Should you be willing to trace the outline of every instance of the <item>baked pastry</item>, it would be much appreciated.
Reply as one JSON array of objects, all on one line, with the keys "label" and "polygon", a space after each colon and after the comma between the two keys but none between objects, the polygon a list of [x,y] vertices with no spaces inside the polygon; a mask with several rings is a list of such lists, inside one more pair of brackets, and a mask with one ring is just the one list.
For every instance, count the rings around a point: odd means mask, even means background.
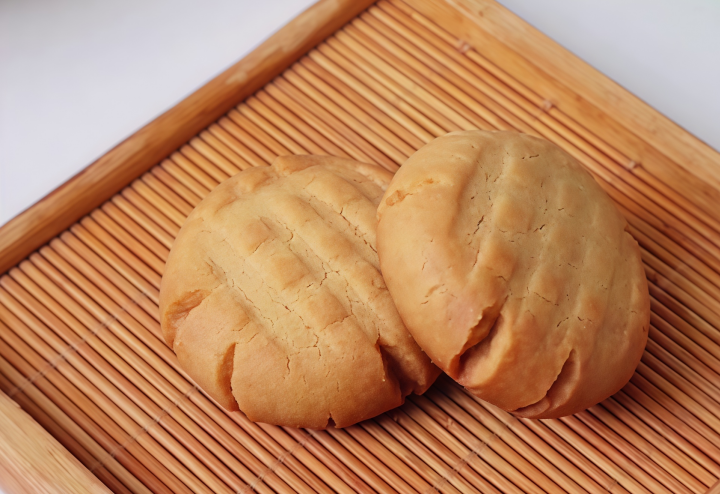
[{"label": "baked pastry", "polygon": [[405,329],[380,274],[376,249],[376,207],[392,175],[379,167],[326,156],[287,156],[277,158],[272,166],[247,169],[221,183],[190,214],[173,244],[162,280],[160,292],[161,328],[168,344],[174,349],[182,367],[202,388],[227,410],[242,410],[251,420],[283,425],[321,429],[333,423],[342,428],[402,404],[407,393],[423,393],[440,373]]},{"label": "baked pastry", "polygon": [[550,418],[572,414],[595,404],[618,391],[630,379],[642,355],[649,329],[649,293],[637,243],[627,231],[626,221],[592,176],[570,155],[545,140],[513,132],[474,131],[453,132],[428,143],[409,158],[394,177],[378,208],[378,250],[383,276],[407,327],[435,364],[480,398],[523,417]]}]

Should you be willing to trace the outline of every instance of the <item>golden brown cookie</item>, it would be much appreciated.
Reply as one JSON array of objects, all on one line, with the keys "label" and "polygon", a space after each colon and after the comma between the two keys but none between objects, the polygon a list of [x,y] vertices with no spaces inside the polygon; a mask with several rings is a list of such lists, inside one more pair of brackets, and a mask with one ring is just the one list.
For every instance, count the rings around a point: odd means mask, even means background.
[{"label": "golden brown cookie", "polygon": [[377,166],[326,156],[288,156],[277,158],[272,166],[247,169],[223,182],[206,197],[188,217],[172,247],[161,284],[160,305],[162,332],[188,374],[226,409],[243,411],[251,420],[281,425],[323,428],[334,421],[337,427],[347,426],[400,405],[408,393],[423,393],[440,373],[405,329],[381,276],[376,249],[376,207],[392,175]]},{"label": "golden brown cookie", "polygon": [[432,141],[411,156],[394,177],[378,208],[378,250],[384,278],[407,327],[432,361],[478,397],[524,417],[547,418],[572,414],[595,404],[619,390],[630,378],[643,352],[649,328],[649,294],[637,243],[626,230],[627,224],[608,196],[576,160],[552,143],[527,135],[511,132],[464,131],[452,133]]}]

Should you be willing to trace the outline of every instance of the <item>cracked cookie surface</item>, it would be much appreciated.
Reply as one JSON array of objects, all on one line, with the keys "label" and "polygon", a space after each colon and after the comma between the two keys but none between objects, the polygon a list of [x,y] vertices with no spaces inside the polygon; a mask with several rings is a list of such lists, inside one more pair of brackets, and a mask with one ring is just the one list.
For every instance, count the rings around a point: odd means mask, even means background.
[{"label": "cracked cookie surface", "polygon": [[607,195],[575,159],[556,146],[539,138],[513,132],[457,131],[434,140],[411,156],[395,175],[378,208],[378,251],[385,280],[403,319],[416,340],[438,366],[480,398],[523,417],[548,418],[571,414],[593,405],[619,390],[630,378],[642,355],[649,328],[649,295],[638,244],[626,230],[627,223]]},{"label": "cracked cookie surface", "polygon": [[321,429],[332,423],[342,428],[400,405],[408,393],[423,393],[439,373],[405,328],[381,276],[376,248],[376,207],[392,175],[376,166],[328,156],[289,156],[277,158],[272,166],[245,170],[223,182],[206,197],[188,217],[172,247],[162,281],[160,295],[161,327],[167,342],[175,351],[183,369],[227,410],[241,410],[253,421]]}]

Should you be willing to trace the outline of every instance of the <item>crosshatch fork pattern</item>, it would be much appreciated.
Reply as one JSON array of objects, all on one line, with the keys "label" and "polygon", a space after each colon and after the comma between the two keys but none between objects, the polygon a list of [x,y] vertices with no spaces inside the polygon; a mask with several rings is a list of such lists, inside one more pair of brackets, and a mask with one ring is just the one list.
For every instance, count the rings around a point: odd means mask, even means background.
[{"label": "crosshatch fork pattern", "polygon": [[[717,205],[687,193],[690,187],[624,155],[610,142],[571,118],[534,88],[534,80],[516,80],[477,49],[442,29],[401,0],[382,0],[165,160],[0,279],[0,389],[9,394],[115,492],[560,492],[707,493],[720,476],[720,222],[714,215]],[[590,170],[628,218],[630,230],[640,244],[651,293],[652,314],[649,344],[636,374],[621,392],[587,411],[565,419],[536,421],[517,418],[475,399],[444,377],[423,396],[412,396],[403,407],[344,430],[308,431],[250,423],[241,413],[227,414],[186,377],[160,335],[157,306],[159,283],[170,246],[186,215],[217,183],[245,168],[268,165],[277,155],[309,153],[342,155],[395,170],[413,151],[436,136],[464,128],[514,129],[545,137],[566,149]]]}]

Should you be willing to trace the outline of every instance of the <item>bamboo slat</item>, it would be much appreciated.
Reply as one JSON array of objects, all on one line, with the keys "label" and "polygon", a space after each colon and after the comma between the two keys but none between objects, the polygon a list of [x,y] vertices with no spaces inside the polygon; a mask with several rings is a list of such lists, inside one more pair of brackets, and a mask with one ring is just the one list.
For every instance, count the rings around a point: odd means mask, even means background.
[{"label": "bamboo slat", "polygon": [[[76,493],[109,492],[101,482],[79,463],[78,459],[63,447],[13,401],[0,392],[0,419],[2,423],[0,430],[0,489],[18,492],[25,489],[24,483],[29,481],[30,485],[26,492],[51,492],[59,485],[66,485]],[[106,482],[111,485],[115,485],[117,481],[113,481],[106,474]]]},{"label": "bamboo slat", "polygon": [[[178,125],[180,139],[155,130],[163,142],[126,159],[119,155],[135,137],[100,161],[114,166],[83,211],[58,203],[71,219],[45,238],[30,226],[21,264],[17,236],[0,245],[0,266],[11,269],[0,278],[0,390],[14,399],[113,492],[322,492],[685,493],[720,492],[720,189],[719,156],[683,133],[663,142],[645,126],[655,125],[665,137],[672,125],[583,65],[573,72],[566,53],[489,0],[459,0],[446,4],[424,0],[379,0],[376,5],[322,2],[315,7],[317,34],[284,31],[274,42],[297,39],[285,58],[275,52],[266,68],[255,57],[250,72],[233,81],[253,81],[234,96],[224,89],[207,111],[194,103],[177,109],[189,113]],[[254,424],[239,412],[227,413],[188,378],[160,333],[158,307],[161,278],[172,243],[187,215],[217,184],[245,168],[268,165],[277,155],[313,153],[350,157],[396,170],[416,149],[445,132],[467,128],[514,129],[540,136],[559,144],[586,166],[628,219],[630,233],[638,240],[651,294],[651,337],[638,370],[621,392],[584,412],[558,420],[521,420],[473,397],[444,376],[423,396],[411,396],[402,407],[344,430],[313,431]],[[678,143],[691,147],[689,164],[679,159]],[[68,185],[67,191],[85,190],[84,178]],[[536,41],[531,48],[514,30]],[[49,208],[48,202],[24,219]]]}]

